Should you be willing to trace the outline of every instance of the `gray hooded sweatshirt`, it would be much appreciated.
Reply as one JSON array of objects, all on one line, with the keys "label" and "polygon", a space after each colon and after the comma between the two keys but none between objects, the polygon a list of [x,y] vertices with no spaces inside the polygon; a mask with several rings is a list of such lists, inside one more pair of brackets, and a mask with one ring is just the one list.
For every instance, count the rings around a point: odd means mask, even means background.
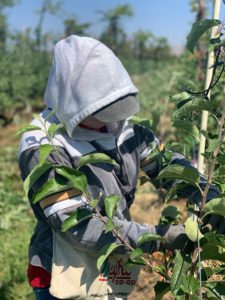
[{"label": "gray hooded sweatshirt", "polygon": [[103,107],[126,95],[137,93],[137,89],[132,82],[127,72],[121,63],[111,50],[100,42],[94,39],[85,37],[72,36],[59,42],[55,47],[53,64],[50,72],[47,86],[44,97],[47,107],[56,110],[59,120],[66,125],[67,132],[69,137],[73,137],[73,132],[79,123],[87,117]]},{"label": "gray hooded sweatshirt", "polygon": [[[93,199],[99,198],[98,210],[105,216],[104,197],[113,194],[119,195],[120,200],[114,220],[117,226],[121,226],[120,233],[133,247],[137,247],[137,242],[140,236],[145,233],[160,233],[157,226],[136,223],[131,221],[129,210],[134,198],[139,172],[141,167],[153,182],[161,169],[157,159],[147,160],[153,149],[158,146],[159,142],[152,132],[141,126],[131,124],[126,120],[116,123],[107,123],[107,129],[104,133],[82,128],[78,126],[81,121],[101,108],[128,94],[137,93],[137,89],[132,82],[130,77],[118,59],[105,45],[91,38],[72,36],[57,43],[55,47],[54,58],[44,97],[47,108],[39,115],[44,121],[51,110],[56,110],[56,115],[52,115],[46,122],[47,127],[54,123],[64,123],[66,127],[66,132],[60,132],[55,135],[53,141],[59,151],[65,165],[75,168],[80,158],[86,154],[98,152],[107,154],[117,162],[119,166],[114,166],[104,163],[90,164],[80,169],[87,176],[88,184],[88,191]],[[60,202],[52,204],[42,209],[41,202],[31,205],[38,222],[30,243],[29,256],[31,264],[41,266],[51,273],[52,253],[52,230],[58,231],[63,237],[68,240],[74,249],[97,255],[100,249],[106,244],[113,242],[119,242],[112,232],[105,233],[103,224],[96,216],[85,221],[64,233],[60,233],[62,222],[78,209],[87,205],[86,199],[82,194]],[[19,163],[23,181],[39,161],[39,154],[38,149],[41,144],[49,144],[50,142],[43,131],[35,130],[24,134],[20,142],[19,157]],[[35,182],[29,192],[29,200],[47,180],[57,175],[53,170],[49,170]],[[174,154],[172,158],[168,163],[179,163],[185,165],[191,164],[180,155]],[[157,242],[150,242],[145,245],[145,251],[152,252],[157,246]],[[47,159],[52,162],[62,164],[57,155],[53,153]],[[195,190],[193,188],[185,190],[190,199],[194,198]],[[31,123],[43,127],[40,120],[35,119]]]}]

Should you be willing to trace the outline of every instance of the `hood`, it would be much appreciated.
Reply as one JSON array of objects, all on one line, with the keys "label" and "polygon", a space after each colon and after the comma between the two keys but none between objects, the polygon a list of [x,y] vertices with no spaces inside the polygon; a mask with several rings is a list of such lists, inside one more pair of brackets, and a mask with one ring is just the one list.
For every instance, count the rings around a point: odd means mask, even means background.
[{"label": "hood", "polygon": [[44,96],[45,102],[48,108],[55,110],[58,118],[66,127],[68,135],[72,138],[74,130],[80,122],[90,115],[107,105],[124,96],[138,92],[137,88],[133,84],[129,75],[119,60],[110,49],[100,42],[92,38],[86,37],[80,37],[73,35],[58,42],[55,47],[54,52],[54,56],[52,66],[50,71],[47,85]]}]

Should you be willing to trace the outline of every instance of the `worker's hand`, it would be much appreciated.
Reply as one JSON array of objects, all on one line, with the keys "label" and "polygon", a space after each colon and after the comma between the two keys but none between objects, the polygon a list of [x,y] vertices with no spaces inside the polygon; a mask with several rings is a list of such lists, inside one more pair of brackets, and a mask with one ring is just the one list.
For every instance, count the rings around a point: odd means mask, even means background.
[{"label": "worker's hand", "polygon": [[188,239],[187,235],[185,234],[185,230],[183,225],[168,225],[164,226],[159,226],[158,229],[158,233],[163,237],[167,239],[168,243],[169,244],[164,244],[163,247],[167,249],[173,249],[182,250],[187,253],[190,253],[194,248],[194,243]]},{"label": "worker's hand", "polygon": [[216,231],[221,234],[225,234],[225,218],[223,216],[219,215],[210,215],[203,219],[204,223],[201,229],[201,230],[203,234],[212,231]]}]

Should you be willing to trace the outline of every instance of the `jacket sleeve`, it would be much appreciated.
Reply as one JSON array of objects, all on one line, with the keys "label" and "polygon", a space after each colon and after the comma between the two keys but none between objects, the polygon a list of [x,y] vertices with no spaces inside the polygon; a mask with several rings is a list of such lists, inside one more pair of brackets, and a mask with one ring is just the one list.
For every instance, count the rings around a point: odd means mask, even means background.
[{"label": "jacket sleeve", "polygon": [[[177,184],[177,181],[172,180],[170,181],[165,180],[159,181],[157,177],[162,169],[171,164],[176,164],[187,167],[194,168],[191,162],[182,155],[173,151],[166,149],[154,135],[152,132],[145,128],[142,131],[142,135],[146,135],[144,139],[143,137],[140,146],[140,153],[141,163],[140,161],[141,168],[150,179],[153,184],[156,188],[162,187],[168,189]],[[185,183],[185,186],[177,191],[177,196],[180,198],[187,198],[190,203],[195,203],[201,206],[201,196],[199,190],[193,186]],[[217,196],[219,192],[218,188],[215,185],[211,185],[207,197],[207,201]],[[200,180],[199,185],[203,190],[206,185],[207,181],[205,177],[200,173]],[[146,136],[149,137],[147,140]]]},{"label": "jacket sleeve", "polygon": [[[62,197],[62,193],[54,194],[46,198],[35,204],[31,204],[35,214],[39,218],[48,223],[51,228],[59,233],[70,242],[72,246],[83,251],[98,251],[106,244],[114,242],[121,243],[112,232],[105,233],[105,227],[104,222],[100,221],[96,213],[93,214],[93,217],[80,223],[69,230],[65,232],[61,232],[62,223],[77,210],[82,208],[91,209],[88,204],[84,196],[80,193],[72,193],[71,195],[69,190],[63,194],[68,193],[68,198]],[[120,220],[115,217],[114,220],[116,226],[120,227],[120,235],[131,244],[131,246],[136,247],[139,237],[145,233],[152,233],[159,234],[159,230],[157,226],[137,223],[125,220]],[[39,160],[38,148],[31,148],[22,153],[19,160],[19,164],[23,180],[25,179],[38,162]],[[49,179],[58,176],[53,169],[47,172],[33,185],[29,193],[29,197],[31,200],[32,195],[37,192],[40,187]],[[159,243],[154,241],[144,244],[143,249],[144,251],[151,252],[159,248]],[[59,148],[60,153],[66,165],[74,167],[69,157],[63,148]],[[57,157],[52,154],[48,157],[49,161],[57,163]],[[124,251],[120,246],[118,251]]]}]

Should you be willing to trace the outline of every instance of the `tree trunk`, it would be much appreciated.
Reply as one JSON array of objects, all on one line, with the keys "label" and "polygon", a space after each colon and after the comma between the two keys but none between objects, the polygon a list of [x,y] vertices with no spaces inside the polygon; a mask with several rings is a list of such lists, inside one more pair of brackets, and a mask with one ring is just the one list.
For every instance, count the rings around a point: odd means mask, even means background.
[{"label": "tree trunk", "polygon": [[205,0],[198,0],[198,4],[199,6],[198,11],[196,17],[196,21],[199,21],[204,19],[206,15],[206,5]]}]

